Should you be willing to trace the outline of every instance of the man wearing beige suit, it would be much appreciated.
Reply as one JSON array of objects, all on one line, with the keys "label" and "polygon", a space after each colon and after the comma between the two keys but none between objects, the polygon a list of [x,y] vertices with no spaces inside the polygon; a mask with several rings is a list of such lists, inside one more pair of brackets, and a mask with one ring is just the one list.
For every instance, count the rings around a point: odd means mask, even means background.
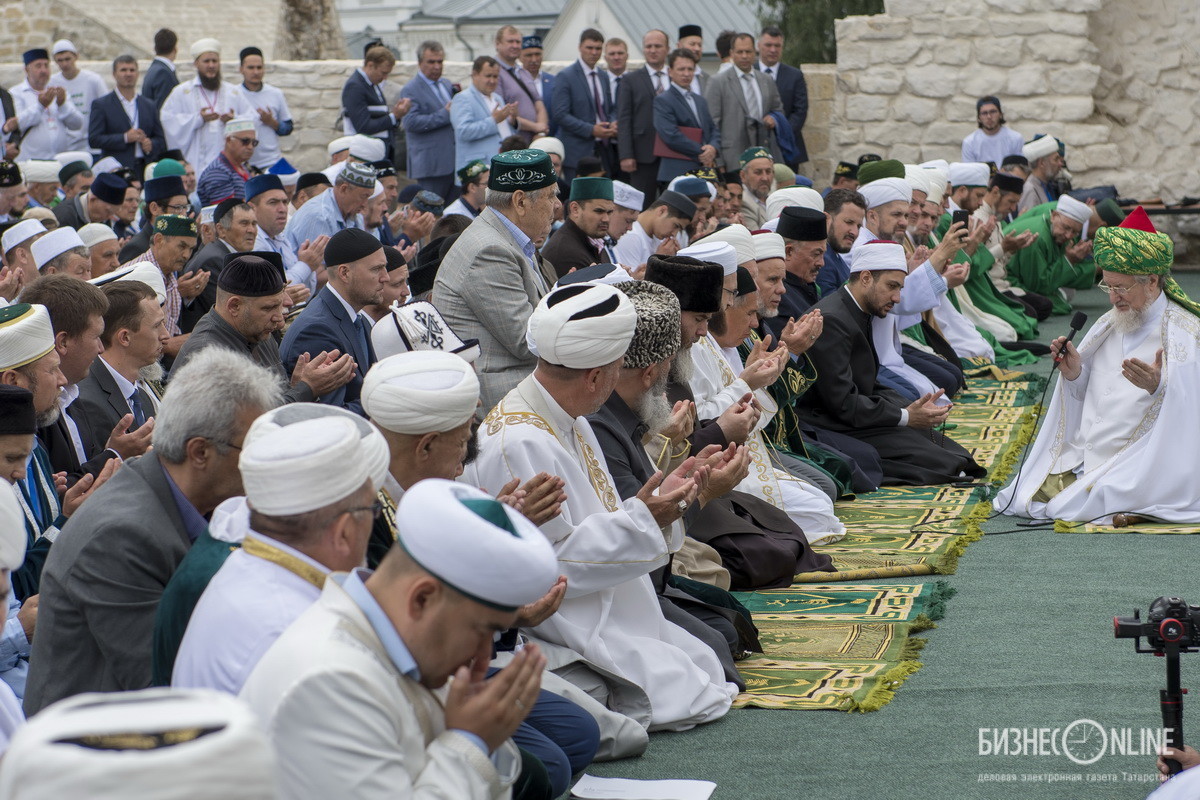
[{"label": "man wearing beige suit", "polygon": [[464,230],[444,258],[435,281],[431,299],[450,326],[464,338],[477,338],[482,352],[475,364],[479,375],[484,414],[533,370],[538,359],[530,352],[525,339],[526,322],[539,301],[549,290],[549,283],[539,265],[535,244],[545,239],[561,204],[557,196],[557,180],[549,155],[539,150],[516,150],[492,157],[486,209]]},{"label": "man wearing beige suit", "polygon": [[775,124],[772,112],[782,112],[782,103],[778,88],[772,79],[754,68],[756,57],[754,38],[749,34],[736,35],[732,45],[731,56],[733,67],[720,72],[709,81],[704,93],[711,114],[720,133],[721,157],[725,170],[734,171],[739,168],[739,155],[749,147],[762,146],[771,151],[778,161],[779,150],[772,134]]}]

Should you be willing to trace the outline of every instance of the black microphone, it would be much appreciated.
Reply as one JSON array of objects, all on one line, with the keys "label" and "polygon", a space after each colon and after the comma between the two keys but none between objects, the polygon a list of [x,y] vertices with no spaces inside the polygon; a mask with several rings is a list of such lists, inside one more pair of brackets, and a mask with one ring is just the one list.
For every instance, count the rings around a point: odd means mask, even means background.
[{"label": "black microphone", "polygon": [[1061,363],[1065,354],[1067,345],[1072,341],[1074,337],[1086,324],[1088,318],[1086,314],[1082,312],[1076,312],[1072,318],[1070,331],[1058,354],[1055,356],[1054,363],[1056,366]]}]

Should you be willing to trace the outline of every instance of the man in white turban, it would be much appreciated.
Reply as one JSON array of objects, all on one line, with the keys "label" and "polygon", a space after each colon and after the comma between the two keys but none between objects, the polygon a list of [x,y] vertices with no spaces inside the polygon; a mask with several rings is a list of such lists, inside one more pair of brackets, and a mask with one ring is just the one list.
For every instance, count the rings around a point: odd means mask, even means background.
[{"label": "man in white turban", "polygon": [[1064,158],[1059,149],[1059,142],[1054,136],[1042,135],[1023,145],[1022,154],[1029,162],[1030,174],[1024,185],[1017,209],[1019,215],[1036,206],[1058,199],[1058,192],[1053,183],[1065,165]]},{"label": "man in white turban", "polygon": [[1091,257],[1093,243],[1082,236],[1084,226],[1091,218],[1093,208],[1068,195],[1063,195],[1056,202],[1035,207],[1022,214],[1003,231],[1007,236],[1018,236],[1028,232],[1037,235],[1029,245],[1012,254],[1007,265],[1007,278],[1015,288],[1049,297],[1054,315],[1071,313],[1070,297],[1074,290],[1091,288],[1096,282],[1097,268]]},{"label": "man in white turban", "polygon": [[608,285],[572,284],[555,290],[541,300],[528,325],[528,340],[539,366],[487,415],[480,430],[480,453],[463,478],[476,485],[495,487],[545,471],[565,480],[567,497],[560,516],[542,525],[541,531],[553,545],[568,583],[567,596],[558,612],[531,632],[535,638],[558,646],[550,650],[558,674],[586,688],[596,699],[651,729],[683,730],[724,716],[738,690],[726,680],[712,648],[664,619],[649,573],[666,564],[682,543],[682,530],[674,525],[695,499],[699,491],[689,463],[666,477],[654,476],[634,497],[622,502],[605,467],[601,448],[585,416],[601,408],[616,384],[636,323],[636,312],[625,294]]},{"label": "man in white turban", "polygon": [[511,627],[520,607],[541,597],[555,581],[558,569],[552,548],[538,529],[513,509],[468,486],[432,478],[409,489],[396,510],[400,539],[375,572],[360,569],[330,576],[320,599],[294,622],[260,660],[241,693],[263,723],[275,745],[281,796],[303,800],[345,796],[349,791],[355,798],[442,797],[481,800],[506,797],[520,767],[520,757],[510,737],[537,699],[545,659],[535,644],[526,645],[503,670],[484,680],[495,632]]},{"label": "man in white turban", "polygon": [[182,150],[186,161],[201,170],[208,166],[223,149],[225,142],[225,123],[235,118],[256,119],[257,114],[240,87],[222,80],[220,69],[221,43],[214,38],[202,38],[193,43],[190,50],[197,73],[193,80],[176,86],[162,105],[160,113],[168,148]]}]

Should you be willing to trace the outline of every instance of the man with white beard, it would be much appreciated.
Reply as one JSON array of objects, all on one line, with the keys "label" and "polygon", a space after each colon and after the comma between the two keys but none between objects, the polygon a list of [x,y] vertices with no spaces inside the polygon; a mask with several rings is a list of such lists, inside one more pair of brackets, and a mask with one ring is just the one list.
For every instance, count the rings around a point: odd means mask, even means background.
[{"label": "man with white beard", "polygon": [[994,507],[1007,513],[1035,518],[1106,522],[1115,515],[1175,522],[1200,522],[1200,496],[1195,492],[1193,463],[1200,440],[1200,418],[1195,414],[1194,399],[1200,389],[1200,309],[1169,275],[1174,256],[1171,238],[1156,231],[1140,206],[1118,227],[1102,227],[1095,236],[1095,260],[1113,308],[1101,316],[1077,348],[1061,336],[1051,344],[1052,354],[1060,356],[1061,377],[1040,432],[1018,477],[995,498]]}]

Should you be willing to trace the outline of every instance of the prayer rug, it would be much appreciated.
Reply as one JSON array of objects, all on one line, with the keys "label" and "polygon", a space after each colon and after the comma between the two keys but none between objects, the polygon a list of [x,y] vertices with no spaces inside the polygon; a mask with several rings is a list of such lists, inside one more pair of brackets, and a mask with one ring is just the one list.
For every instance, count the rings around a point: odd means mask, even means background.
[{"label": "prayer rug", "polygon": [[899,686],[922,665],[915,660],[926,642],[913,634],[935,627],[934,620],[942,618],[944,603],[955,591],[943,582],[921,584],[796,586],[786,589],[736,594],[752,613],[765,651],[740,662],[738,667],[748,688],[735,702],[734,706],[780,709],[822,709],[866,712],[876,710],[889,702]]}]

